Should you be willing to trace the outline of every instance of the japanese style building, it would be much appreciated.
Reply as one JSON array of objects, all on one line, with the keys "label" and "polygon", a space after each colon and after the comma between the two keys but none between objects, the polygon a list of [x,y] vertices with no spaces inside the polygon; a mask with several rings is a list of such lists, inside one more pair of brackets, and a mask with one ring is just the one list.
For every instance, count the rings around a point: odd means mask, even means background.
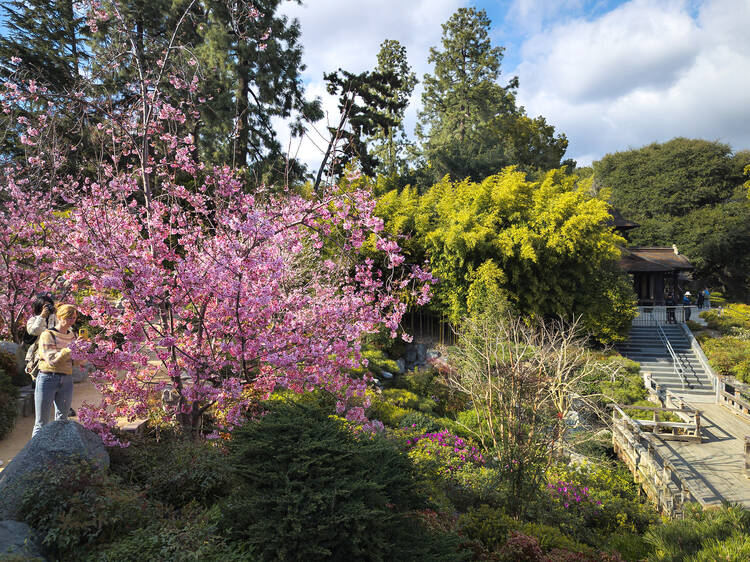
[{"label": "japanese style building", "polygon": [[687,258],[679,252],[674,245],[672,248],[656,247],[635,247],[623,248],[620,265],[633,279],[634,289],[638,297],[638,306],[662,306],[666,304],[667,297],[671,294],[675,300],[672,304],[681,298],[686,284],[689,280],[688,272],[694,268]]},{"label": "japanese style building", "polygon": [[[674,303],[679,303],[687,284],[690,280],[689,272],[694,268],[687,258],[679,252],[676,246],[670,247],[623,247],[620,262],[620,266],[632,277],[634,289],[637,295],[639,306],[665,306],[669,294],[673,295]],[[628,240],[628,231],[639,226],[635,223],[624,218],[617,209],[612,209],[610,225]]]}]

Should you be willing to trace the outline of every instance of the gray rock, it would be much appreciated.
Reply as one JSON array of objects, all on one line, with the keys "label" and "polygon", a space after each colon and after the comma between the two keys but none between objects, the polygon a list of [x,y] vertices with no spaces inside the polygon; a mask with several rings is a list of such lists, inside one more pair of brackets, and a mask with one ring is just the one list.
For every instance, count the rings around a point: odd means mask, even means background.
[{"label": "gray rock", "polygon": [[384,370],[381,374],[382,378],[386,379],[387,380],[393,379],[394,375],[392,373],[385,371]]},{"label": "gray rock", "polygon": [[20,345],[13,342],[5,341],[0,341],[0,352],[8,353],[15,356],[18,352]]},{"label": "gray rock", "polygon": [[426,363],[427,355],[427,348],[425,344],[416,344],[416,364],[422,365]]},{"label": "gray rock", "polygon": [[26,524],[21,522],[10,520],[0,521],[0,559],[5,559],[6,556],[13,555],[19,557],[25,557],[26,560],[45,560],[37,546],[35,532]]},{"label": "gray rock", "polygon": [[564,417],[564,421],[569,428],[575,428],[580,426],[581,422],[580,416],[578,412],[574,410],[569,410]]},{"label": "gray rock", "polygon": [[78,383],[86,381],[88,379],[89,375],[94,369],[93,365],[89,362],[85,362],[79,365],[74,365],[73,370],[72,377],[74,383]]},{"label": "gray rock", "polygon": [[426,358],[427,362],[433,361],[441,357],[442,353],[437,350],[431,349],[426,352]]},{"label": "gray rock", "polygon": [[16,369],[19,374],[23,372],[25,365],[25,351],[24,347],[13,342],[5,341],[0,341],[0,352],[8,353],[14,356],[16,360]]},{"label": "gray rock", "polygon": [[417,351],[415,347],[410,345],[406,348],[405,353],[405,362],[407,366],[412,365],[416,362],[417,358]]},{"label": "gray rock", "polygon": [[406,361],[402,358],[400,358],[396,360],[396,364],[398,365],[399,373],[400,374],[402,374],[406,372]]},{"label": "gray rock", "polygon": [[50,422],[30,440],[0,474],[0,519],[14,519],[17,515],[18,505],[26,489],[35,486],[33,473],[42,470],[49,470],[75,459],[86,459],[105,469],[109,467],[109,456],[99,436],[86,429],[75,421],[63,420]]}]

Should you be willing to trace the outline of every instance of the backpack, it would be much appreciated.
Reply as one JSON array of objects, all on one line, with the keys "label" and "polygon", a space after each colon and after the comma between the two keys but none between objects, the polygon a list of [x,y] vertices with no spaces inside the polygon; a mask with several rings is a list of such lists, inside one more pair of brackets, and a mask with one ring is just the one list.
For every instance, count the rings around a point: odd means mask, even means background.
[{"label": "backpack", "polygon": [[[25,372],[31,377],[32,381],[35,381],[39,372],[39,366],[40,358],[38,354],[39,341],[41,334],[36,339],[27,352],[26,357],[26,363]],[[50,331],[56,346],[56,340],[53,328],[45,331]]]}]

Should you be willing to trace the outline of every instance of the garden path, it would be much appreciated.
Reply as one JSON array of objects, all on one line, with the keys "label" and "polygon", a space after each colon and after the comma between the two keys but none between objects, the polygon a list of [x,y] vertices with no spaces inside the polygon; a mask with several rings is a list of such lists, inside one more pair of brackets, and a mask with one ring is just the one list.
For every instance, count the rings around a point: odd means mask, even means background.
[{"label": "garden path", "polygon": [[[34,423],[34,416],[17,418],[15,427],[11,433],[0,441],[0,460],[3,464],[0,467],[0,471],[9,464],[10,460],[21,451],[30,438]],[[101,400],[101,395],[91,382],[87,380],[74,385],[73,408],[76,409],[82,405],[84,401],[91,403],[97,403]]]},{"label": "garden path", "polygon": [[703,404],[698,407],[701,413],[702,443],[669,441],[653,438],[652,442],[662,457],[671,461],[683,479],[688,481],[692,493],[701,496],[693,498],[703,505],[720,505],[722,501],[739,503],[750,509],[750,481],[745,472],[745,436],[750,436],[750,422],[734,414],[720,404]]}]

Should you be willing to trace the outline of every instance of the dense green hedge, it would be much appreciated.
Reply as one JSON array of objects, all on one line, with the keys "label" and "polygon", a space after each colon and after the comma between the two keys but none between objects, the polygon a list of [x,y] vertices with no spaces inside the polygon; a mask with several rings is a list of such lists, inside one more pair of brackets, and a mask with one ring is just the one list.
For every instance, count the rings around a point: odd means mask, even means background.
[{"label": "dense green hedge", "polygon": [[4,352],[0,352],[0,440],[11,432],[15,424],[15,420],[18,412],[17,407],[17,399],[19,395],[18,389],[13,383],[13,374],[15,370],[15,357]]},{"label": "dense green hedge", "polygon": [[408,458],[393,443],[376,435],[352,432],[346,422],[315,409],[296,404],[280,403],[258,421],[249,423],[236,431],[230,444],[232,466],[240,483],[229,498],[220,504],[221,526],[233,540],[247,546],[254,559],[261,560],[396,560],[460,560],[455,537],[431,534],[408,513],[425,505],[416,488],[414,470]]}]

